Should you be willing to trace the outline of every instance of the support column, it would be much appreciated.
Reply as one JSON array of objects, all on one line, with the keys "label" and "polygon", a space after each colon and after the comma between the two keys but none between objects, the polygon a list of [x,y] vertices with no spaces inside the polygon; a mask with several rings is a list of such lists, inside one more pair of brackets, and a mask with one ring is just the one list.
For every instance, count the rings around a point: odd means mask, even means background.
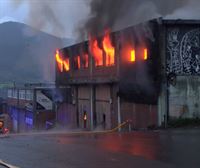
[{"label": "support column", "polygon": [[168,109],[168,104],[167,87],[166,89],[167,85],[165,84],[163,84],[161,90],[161,92],[158,99],[158,125],[161,126],[167,127],[167,123]]},{"label": "support column", "polygon": [[93,130],[93,107],[94,109],[93,104],[94,100],[93,91],[93,85],[91,85],[90,88],[90,129]]},{"label": "support column", "polygon": [[[118,109],[117,107],[118,111],[118,125],[121,124],[121,111],[120,100],[120,96],[118,96],[117,99]],[[118,130],[120,133],[121,129],[121,128],[119,128]]]}]

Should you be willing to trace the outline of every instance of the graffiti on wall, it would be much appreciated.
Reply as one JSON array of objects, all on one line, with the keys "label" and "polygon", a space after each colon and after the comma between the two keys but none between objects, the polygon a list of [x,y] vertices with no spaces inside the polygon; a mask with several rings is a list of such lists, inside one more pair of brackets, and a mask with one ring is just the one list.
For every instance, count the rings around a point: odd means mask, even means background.
[{"label": "graffiti on wall", "polygon": [[167,73],[168,73],[172,72],[181,75],[183,75],[200,74],[200,29],[198,29],[198,28],[187,31],[183,33],[179,28],[173,28],[168,30],[167,41]]}]

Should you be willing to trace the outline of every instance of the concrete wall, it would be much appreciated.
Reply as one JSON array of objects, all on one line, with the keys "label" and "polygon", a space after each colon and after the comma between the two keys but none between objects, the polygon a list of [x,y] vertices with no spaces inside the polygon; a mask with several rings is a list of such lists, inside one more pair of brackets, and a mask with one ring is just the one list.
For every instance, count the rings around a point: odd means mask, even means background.
[{"label": "concrete wall", "polygon": [[200,117],[200,77],[198,76],[177,76],[176,81],[176,85],[174,86],[170,85],[169,92],[169,116],[172,118],[182,117],[185,118]]},{"label": "concrete wall", "polygon": [[169,103],[168,105],[169,113],[169,118],[176,118],[181,117],[185,118],[200,117],[200,109],[199,98],[200,90],[199,86],[200,82],[199,76],[200,72],[200,42],[199,44],[200,39],[200,35],[199,22],[185,22],[183,21],[179,23],[174,22],[168,23],[166,27],[166,36],[165,40],[166,46],[165,45],[166,59],[166,71],[167,75],[172,74],[176,77],[176,83],[174,86],[172,85],[169,86],[169,95],[168,99]]}]

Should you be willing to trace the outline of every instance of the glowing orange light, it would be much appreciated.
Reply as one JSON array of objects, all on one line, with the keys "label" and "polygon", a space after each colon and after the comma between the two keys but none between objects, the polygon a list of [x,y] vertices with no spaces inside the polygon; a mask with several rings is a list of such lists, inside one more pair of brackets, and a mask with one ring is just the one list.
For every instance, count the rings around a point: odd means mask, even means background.
[{"label": "glowing orange light", "polygon": [[59,52],[60,51],[56,50],[56,55],[55,55],[58,67],[61,72],[63,72],[63,61],[59,54]]},{"label": "glowing orange light", "polygon": [[133,62],[137,61],[136,60],[135,55],[135,50],[133,48],[131,51],[131,57],[130,61]]},{"label": "glowing orange light", "polygon": [[74,59],[75,63],[77,67],[77,69],[80,69],[80,56],[76,56]]},{"label": "glowing orange light", "polygon": [[146,48],[144,50],[144,60],[147,60],[148,56],[148,52]]},{"label": "glowing orange light", "polygon": [[77,56],[78,69],[80,69],[80,56]]},{"label": "glowing orange light", "polygon": [[88,115],[84,114],[84,118],[82,118],[86,121],[87,120],[87,116]]},{"label": "glowing orange light", "polygon": [[91,50],[93,57],[94,55],[95,62],[95,66],[102,66],[103,64],[103,51],[99,48],[97,40],[90,40],[90,52]]},{"label": "glowing orange light", "polygon": [[69,60],[69,58],[67,58],[63,61],[64,69],[67,71],[69,71],[70,67]]},{"label": "glowing orange light", "polygon": [[89,59],[88,54],[84,54],[83,57],[83,62],[84,60],[83,65],[83,67],[86,68],[89,66],[89,61],[88,63]]},{"label": "glowing orange light", "polygon": [[58,50],[56,50],[56,54],[55,58],[56,56],[56,61],[59,69],[61,73],[62,71],[63,73],[63,66],[65,70],[65,71],[69,71],[70,68],[69,63],[69,58],[67,58],[64,60],[62,59],[60,55]]},{"label": "glowing orange light", "polygon": [[106,31],[105,35],[103,39],[103,48],[106,54],[106,66],[109,66],[114,65],[114,61],[115,51],[114,47],[112,46],[109,34],[109,31]]}]

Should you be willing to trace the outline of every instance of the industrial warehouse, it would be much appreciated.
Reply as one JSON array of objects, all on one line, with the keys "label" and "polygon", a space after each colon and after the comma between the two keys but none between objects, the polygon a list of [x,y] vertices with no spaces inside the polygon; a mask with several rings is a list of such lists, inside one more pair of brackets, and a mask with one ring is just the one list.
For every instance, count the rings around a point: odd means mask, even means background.
[{"label": "industrial warehouse", "polygon": [[110,129],[127,120],[131,122],[131,129],[144,128],[151,128],[166,125],[169,120],[179,118],[192,118],[199,117],[200,111],[199,101],[200,47],[200,22],[193,20],[166,20],[159,18],[147,22],[118,31],[114,32],[105,31],[104,35],[97,37],[92,37],[87,41],[70,46],[56,51],[56,83],[57,87],[71,87],[72,102],[60,104],[58,111],[59,116],[59,108],[69,118],[73,118],[65,124],[76,127],[92,129],[99,128]]}]

